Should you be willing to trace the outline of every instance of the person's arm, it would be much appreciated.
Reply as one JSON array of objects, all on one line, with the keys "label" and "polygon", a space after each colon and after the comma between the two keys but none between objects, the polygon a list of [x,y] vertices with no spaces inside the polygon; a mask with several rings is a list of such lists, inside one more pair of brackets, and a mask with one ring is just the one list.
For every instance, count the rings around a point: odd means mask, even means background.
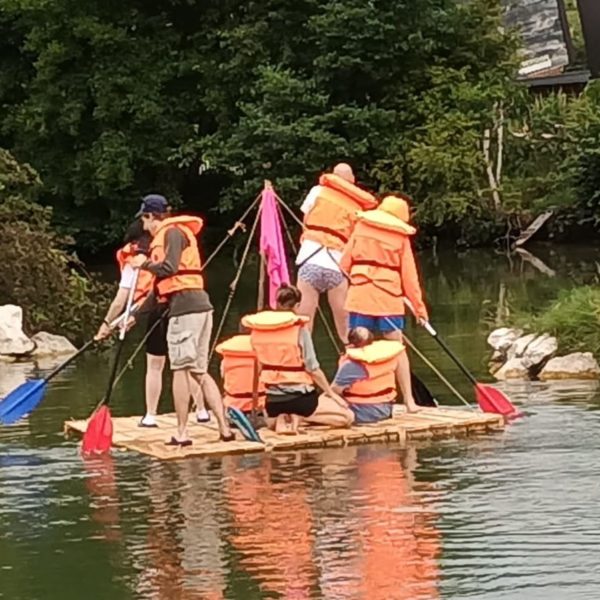
[{"label": "person's arm", "polygon": [[123,311],[126,305],[130,288],[133,284],[135,276],[135,271],[131,265],[126,264],[122,271],[118,289],[111,303],[102,323],[99,328],[95,338],[97,340],[103,339],[109,336],[112,332],[110,325]]},{"label": "person's arm", "polygon": [[143,262],[138,258],[136,262],[140,262],[140,268],[149,271],[158,279],[163,279],[176,274],[179,268],[182,251],[187,247],[188,242],[184,234],[176,228],[172,228],[167,231],[165,238],[165,259],[161,262],[153,262],[147,259]]},{"label": "person's arm", "polygon": [[299,343],[305,368],[312,379],[315,385],[341,405],[346,406],[344,399],[333,391],[324,373],[321,369],[318,361],[311,336],[307,329],[302,328],[300,331]]},{"label": "person's arm", "polygon": [[339,264],[340,269],[345,277],[349,278],[351,268],[352,264],[352,253],[354,242],[354,237],[352,234],[348,242],[345,246],[340,259]]},{"label": "person's arm", "polygon": [[410,241],[407,237],[402,246],[401,277],[404,294],[408,298],[415,308],[417,319],[429,320],[428,312],[424,302],[418,274]]},{"label": "person's arm", "polygon": [[335,393],[342,395],[344,391],[349,388],[355,383],[359,381],[362,381],[368,378],[368,373],[364,366],[354,361],[350,360],[341,366],[338,370],[331,385],[331,387]]}]

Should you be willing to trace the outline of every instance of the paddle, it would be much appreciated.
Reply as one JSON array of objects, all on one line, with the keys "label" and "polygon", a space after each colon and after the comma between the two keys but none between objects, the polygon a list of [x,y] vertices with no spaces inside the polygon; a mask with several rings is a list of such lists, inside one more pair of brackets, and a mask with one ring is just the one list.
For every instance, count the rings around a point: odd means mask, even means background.
[{"label": "paddle", "polygon": [[100,454],[109,451],[112,445],[113,427],[109,406],[117,371],[122,353],[127,326],[132,310],[134,296],[140,269],[136,269],[133,281],[129,291],[125,312],[120,324],[119,335],[117,346],[105,396],[100,406],[90,418],[83,438],[81,450],[83,454]]},{"label": "paddle", "polygon": [[0,401],[0,422],[6,425],[14,423],[26,415],[30,413],[40,404],[44,397],[47,390],[47,386],[48,382],[61,372],[78,357],[86,351],[95,341],[92,339],[85,343],[76,353],[71,356],[42,379],[37,379],[29,380],[22,384],[12,391]]},{"label": "paddle", "polygon": [[[519,416],[521,413],[510,401],[506,395],[495,387],[478,382],[459,359],[452,351],[429,322],[426,321],[422,324],[427,331],[437,342],[474,386],[475,390],[475,394],[478,404],[483,412],[500,414],[504,416]],[[416,311],[411,303],[406,297],[404,301],[414,315]]]}]

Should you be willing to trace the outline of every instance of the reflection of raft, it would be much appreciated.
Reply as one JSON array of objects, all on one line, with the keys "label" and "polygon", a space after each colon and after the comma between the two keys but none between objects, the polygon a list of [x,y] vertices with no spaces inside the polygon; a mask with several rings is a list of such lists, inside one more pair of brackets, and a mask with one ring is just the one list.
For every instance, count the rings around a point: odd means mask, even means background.
[{"label": "reflection of raft", "polygon": [[[217,441],[218,433],[214,424],[204,425],[190,423],[189,430],[193,445],[186,448],[168,447],[164,442],[176,428],[175,414],[160,415],[157,419],[160,428],[138,428],[139,416],[113,418],[114,430],[113,444],[118,447],[134,451],[164,460],[196,456],[203,456],[312,448],[336,447],[356,444],[390,442],[405,444],[413,440],[436,439],[484,433],[503,429],[504,419],[499,415],[447,408],[439,409],[425,409],[417,414],[406,415],[401,406],[395,406],[393,419],[373,425],[341,429],[331,429],[320,427],[310,427],[297,436],[279,436],[265,429],[259,431],[266,444],[260,444],[241,440],[227,443]],[[87,424],[86,420],[72,420],[64,423],[65,432],[84,433]]]}]

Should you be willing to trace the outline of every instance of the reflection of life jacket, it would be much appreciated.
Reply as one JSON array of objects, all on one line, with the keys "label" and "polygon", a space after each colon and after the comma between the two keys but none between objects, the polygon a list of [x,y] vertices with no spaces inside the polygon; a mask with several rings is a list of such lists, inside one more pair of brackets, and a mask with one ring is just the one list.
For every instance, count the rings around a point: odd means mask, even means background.
[{"label": "reflection of life jacket", "polygon": [[180,216],[164,219],[152,240],[150,248],[151,262],[163,262],[165,258],[166,233],[174,227],[183,233],[187,241],[187,246],[183,249],[177,271],[174,275],[155,280],[155,285],[158,296],[163,297],[168,296],[176,292],[186,290],[200,290],[204,288],[199,250],[196,237],[202,229],[203,223],[202,218],[190,216]]},{"label": "reflection of life jacket", "polygon": [[[216,346],[216,350],[222,357],[221,370],[223,379],[224,395],[224,405],[232,406],[246,412],[252,411],[253,405],[253,384],[256,355],[252,348],[250,335],[237,335],[222,342]],[[260,381],[258,389],[258,399],[257,408],[264,408],[265,392],[264,384]]]},{"label": "reflection of life jacket", "polygon": [[355,382],[343,392],[344,397],[352,404],[371,404],[387,402],[393,402],[397,396],[395,378],[395,373],[399,355],[405,349],[401,342],[393,340],[377,340],[366,346],[359,348],[347,348],[345,356],[341,358],[340,365],[350,360],[360,363],[368,373],[367,379]]},{"label": "reflection of life jacket", "polygon": [[[403,286],[420,289],[418,281],[402,282],[404,262],[410,260],[415,266],[409,239],[417,230],[400,218],[381,209],[387,199],[384,199],[381,206],[375,210],[359,213],[354,232],[342,265],[349,272],[350,286],[345,307],[348,311],[362,314],[378,316],[404,315]],[[392,198],[400,203],[401,199]],[[408,207],[406,213],[408,217]]]},{"label": "reflection of life jacket", "polygon": [[335,174],[323,174],[319,179],[320,192],[313,206],[304,217],[302,241],[311,240],[326,248],[334,250],[342,250],[349,239],[356,221],[356,212],[373,208],[378,204],[374,196]]},{"label": "reflection of life jacket", "polygon": [[261,381],[267,385],[277,385],[312,384],[312,379],[305,369],[301,349],[299,345],[299,334],[301,329],[309,319],[288,311],[272,311],[268,310],[242,317],[242,324],[251,330],[251,344],[261,365]]},{"label": "reflection of life jacket", "polygon": [[[134,294],[134,304],[137,304],[144,300],[152,289],[154,278],[151,272],[140,269],[138,276],[135,293]],[[116,258],[121,274],[125,266],[138,253],[138,249],[136,245],[132,243],[128,243],[116,252]]]}]

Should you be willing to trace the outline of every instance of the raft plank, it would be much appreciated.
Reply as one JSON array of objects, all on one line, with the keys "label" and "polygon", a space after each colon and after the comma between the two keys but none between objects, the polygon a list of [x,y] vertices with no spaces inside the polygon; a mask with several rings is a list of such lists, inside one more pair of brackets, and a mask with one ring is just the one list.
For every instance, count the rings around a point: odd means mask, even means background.
[{"label": "raft plank", "polygon": [[[162,460],[180,459],[192,456],[212,456],[270,451],[286,451],[311,448],[340,447],[346,445],[389,442],[404,444],[409,440],[435,439],[496,431],[504,427],[504,419],[499,415],[449,408],[428,408],[415,413],[407,414],[402,406],[395,406],[393,418],[385,422],[346,429],[331,429],[324,427],[306,427],[297,436],[283,436],[266,429],[259,430],[264,444],[239,440],[227,443],[218,441],[218,431],[215,423],[197,424],[190,418],[189,432],[194,444],[186,448],[165,446],[165,442],[176,429],[176,417],[174,413],[161,415],[157,418],[158,428],[142,428],[138,426],[141,416],[113,417],[113,445]],[[87,420],[70,420],[64,423],[65,433],[83,434],[87,427]]]}]

